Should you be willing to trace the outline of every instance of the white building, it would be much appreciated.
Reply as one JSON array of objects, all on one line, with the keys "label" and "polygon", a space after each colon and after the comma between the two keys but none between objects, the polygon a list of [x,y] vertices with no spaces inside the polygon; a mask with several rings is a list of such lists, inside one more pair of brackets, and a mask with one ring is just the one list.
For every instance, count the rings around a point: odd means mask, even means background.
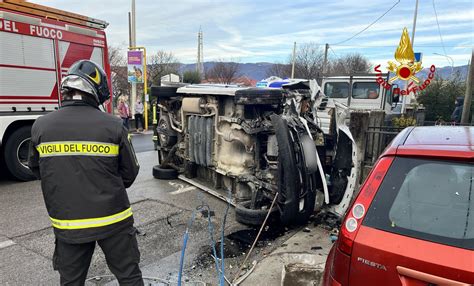
[{"label": "white building", "polygon": [[171,73],[161,77],[161,85],[164,86],[171,84],[178,83],[180,82],[180,78],[179,75],[178,75]]}]

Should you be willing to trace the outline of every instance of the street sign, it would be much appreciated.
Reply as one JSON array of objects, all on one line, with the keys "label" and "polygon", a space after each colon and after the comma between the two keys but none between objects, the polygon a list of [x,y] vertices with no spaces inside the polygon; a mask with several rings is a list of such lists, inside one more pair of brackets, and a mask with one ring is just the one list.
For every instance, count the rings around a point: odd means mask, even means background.
[{"label": "street sign", "polygon": [[131,83],[143,83],[144,81],[143,55],[143,51],[138,51],[134,50],[132,51],[128,51],[127,57],[128,61],[128,81]]}]

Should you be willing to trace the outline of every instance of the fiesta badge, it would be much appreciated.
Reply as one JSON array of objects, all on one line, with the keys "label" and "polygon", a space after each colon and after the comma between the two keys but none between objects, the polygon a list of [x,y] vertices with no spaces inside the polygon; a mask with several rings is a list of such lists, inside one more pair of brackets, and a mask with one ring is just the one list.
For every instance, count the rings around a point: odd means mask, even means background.
[{"label": "fiesta badge", "polygon": [[402,95],[409,95],[411,92],[416,93],[426,88],[434,77],[435,68],[434,64],[430,67],[430,71],[428,75],[428,79],[422,81],[415,75],[423,69],[421,60],[421,56],[417,61],[410,40],[407,28],[404,28],[401,36],[399,45],[396,50],[394,55],[396,62],[388,61],[388,70],[395,75],[389,78],[388,82],[383,79],[381,74],[380,65],[375,66],[375,71],[378,73],[377,78],[377,82],[385,88],[390,89],[394,81],[399,80],[410,81],[406,90],[400,91],[398,88],[394,89],[394,93],[398,93]]}]

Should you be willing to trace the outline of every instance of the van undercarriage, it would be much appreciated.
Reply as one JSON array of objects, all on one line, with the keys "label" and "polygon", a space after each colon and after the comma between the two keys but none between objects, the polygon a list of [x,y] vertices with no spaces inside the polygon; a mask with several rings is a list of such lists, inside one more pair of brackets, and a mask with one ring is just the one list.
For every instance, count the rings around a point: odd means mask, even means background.
[{"label": "van undercarriage", "polygon": [[[180,174],[182,179],[222,198],[232,196],[231,200],[236,208],[236,219],[241,223],[257,225],[262,223],[277,192],[277,203],[270,212],[277,214],[284,225],[305,223],[314,212],[316,202],[337,205],[348,195],[352,196],[353,186],[349,187],[351,176],[354,177],[353,137],[337,128],[335,109],[325,109],[318,92],[309,88],[309,82],[300,82],[277,89],[265,88],[246,88],[198,85],[178,88],[164,87],[152,87],[152,96],[156,96],[157,120],[156,128],[158,153],[160,165],[154,168],[155,178],[170,179]],[[333,118],[329,132],[323,132],[317,113],[324,112]]]}]

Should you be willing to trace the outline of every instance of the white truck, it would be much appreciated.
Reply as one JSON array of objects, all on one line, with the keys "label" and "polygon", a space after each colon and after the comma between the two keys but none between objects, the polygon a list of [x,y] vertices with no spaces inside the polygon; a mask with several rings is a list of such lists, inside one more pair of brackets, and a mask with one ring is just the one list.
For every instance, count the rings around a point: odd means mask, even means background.
[{"label": "white truck", "polygon": [[[351,76],[331,76],[322,78],[322,91],[326,96],[334,101],[345,105],[351,109],[362,110],[384,110],[387,114],[391,111],[393,103],[398,102],[398,95],[394,98],[392,95],[392,90],[398,86],[394,85],[390,91],[382,87],[377,81],[376,74],[358,74]],[[384,76],[388,78],[387,74]]]},{"label": "white truck", "polygon": [[[36,118],[59,107],[60,103],[59,86],[61,80],[69,68],[76,60],[89,59],[94,61],[103,67],[110,78],[110,66],[108,60],[106,37],[104,30],[108,24],[103,21],[80,15],[19,0],[0,0],[0,155],[6,168],[13,177],[22,181],[33,179],[33,175],[26,166],[31,126]],[[111,113],[111,101],[106,104],[107,111]]]}]

